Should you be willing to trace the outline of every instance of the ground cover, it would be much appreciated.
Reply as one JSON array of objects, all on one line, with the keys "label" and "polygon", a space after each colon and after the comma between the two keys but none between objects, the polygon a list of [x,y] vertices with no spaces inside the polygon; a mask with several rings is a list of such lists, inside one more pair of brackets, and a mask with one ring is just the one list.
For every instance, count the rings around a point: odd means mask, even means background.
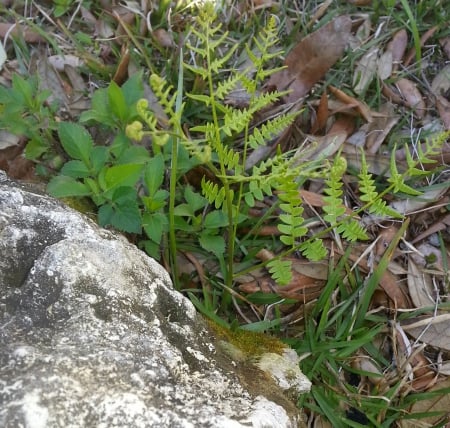
[{"label": "ground cover", "polygon": [[450,338],[447,334],[450,239],[449,187],[450,71],[450,17],[443,0],[360,2],[223,1],[211,8],[189,2],[74,2],[69,0],[37,3],[2,1],[0,24],[0,166],[15,178],[39,183],[57,197],[77,197],[77,204],[102,224],[125,232],[128,238],[167,267],[177,288],[188,296],[200,312],[225,327],[269,332],[282,338],[302,356],[302,369],[313,382],[312,392],[299,400],[313,426],[415,426],[420,427],[447,426],[448,414]]}]

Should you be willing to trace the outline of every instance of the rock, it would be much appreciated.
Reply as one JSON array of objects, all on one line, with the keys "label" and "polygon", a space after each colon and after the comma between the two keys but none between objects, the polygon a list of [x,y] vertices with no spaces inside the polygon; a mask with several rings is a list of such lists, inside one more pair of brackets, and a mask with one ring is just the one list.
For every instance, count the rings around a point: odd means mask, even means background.
[{"label": "rock", "polygon": [[[272,379],[255,366],[250,376],[266,386],[261,392],[244,380],[245,376],[235,371],[236,364],[223,352],[204,321],[196,312],[191,302],[174,290],[167,272],[156,262],[118,235],[100,228],[81,214],[44,195],[9,181],[4,174],[0,174],[0,426],[36,428],[53,427],[259,427],[303,427],[300,413]],[[297,391],[309,389],[309,383],[303,376]]]}]

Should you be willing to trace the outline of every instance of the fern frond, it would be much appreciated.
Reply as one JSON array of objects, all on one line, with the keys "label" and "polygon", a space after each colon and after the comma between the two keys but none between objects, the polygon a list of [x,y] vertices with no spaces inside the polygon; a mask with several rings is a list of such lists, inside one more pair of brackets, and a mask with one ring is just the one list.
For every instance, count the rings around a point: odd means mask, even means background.
[{"label": "fern frond", "polygon": [[221,129],[225,134],[229,136],[233,135],[233,132],[236,133],[242,132],[250,122],[252,118],[252,112],[248,109],[243,109],[241,110],[237,109],[228,107],[225,109],[226,113],[224,117],[224,122]]},{"label": "fern frond", "polygon": [[282,202],[280,205],[280,209],[284,211],[284,214],[280,214],[279,218],[281,222],[277,227],[282,234],[280,237],[281,242],[289,246],[295,246],[298,239],[306,234],[308,230],[304,225],[304,219],[302,216],[303,211],[302,202],[297,183],[288,176],[276,187],[279,192],[278,197]]},{"label": "fern frond", "polygon": [[354,219],[348,219],[350,220],[345,219],[338,225],[336,229],[339,234],[344,238],[351,242],[359,240],[367,240],[368,238],[367,234],[363,226]]},{"label": "fern frond", "polygon": [[418,191],[409,186],[405,182],[405,178],[406,174],[400,174],[397,169],[395,155],[395,147],[390,158],[390,176],[387,181],[393,185],[393,192],[396,193],[402,192],[410,195],[415,196],[421,195],[421,192]]},{"label": "fern frond", "polygon": [[324,220],[328,222],[333,228],[337,225],[341,216],[345,213],[345,207],[343,203],[342,196],[343,193],[342,188],[343,184],[342,177],[345,173],[347,164],[345,158],[340,156],[336,156],[330,170],[330,175],[325,181],[326,187],[324,191],[328,196],[324,196],[323,199],[325,203],[323,210],[326,214],[324,216]]},{"label": "fern frond", "polygon": [[225,55],[219,58],[215,58],[214,60],[210,62],[210,68],[213,72],[218,73],[220,72],[222,68],[226,65],[238,46],[239,45],[234,45],[229,49]]},{"label": "fern frond", "polygon": [[384,201],[376,190],[375,181],[371,173],[369,173],[364,151],[361,151],[361,166],[358,183],[360,192],[361,192],[360,199],[368,204],[367,208],[370,213],[385,217],[403,218],[400,214],[386,205],[386,202]]},{"label": "fern frond", "polygon": [[319,261],[324,259],[327,255],[327,251],[324,245],[322,240],[316,238],[312,240],[302,243],[299,248],[300,251],[304,257],[311,261]]},{"label": "fern frond", "polygon": [[268,141],[281,134],[286,128],[292,124],[295,119],[296,115],[290,114],[280,115],[274,118],[269,120],[260,127],[256,127],[253,129],[253,133],[249,136],[248,141],[250,147],[255,148],[262,145],[267,144]]},{"label": "fern frond", "polygon": [[186,68],[196,75],[200,76],[203,80],[206,80],[208,76],[208,70],[201,67],[195,66],[185,63],[184,62],[184,67]]},{"label": "fern frond", "polygon": [[168,115],[169,119],[173,121],[175,117],[178,121],[178,117],[175,112],[174,107],[176,101],[177,93],[176,91],[173,91],[173,87],[167,84],[166,80],[156,74],[152,74],[150,77],[150,84],[151,88],[157,97],[166,114]]},{"label": "fern frond", "polygon": [[215,93],[215,97],[220,100],[222,100],[235,88],[241,80],[241,75],[237,73],[233,74],[227,79],[218,83]]},{"label": "fern frond", "polygon": [[[214,204],[215,208],[218,209],[222,206],[226,196],[225,188],[211,181],[204,178],[203,176],[201,184],[202,192],[203,194],[210,204]],[[232,190],[229,191],[232,192]]]},{"label": "fern frond", "polygon": [[267,263],[266,267],[274,280],[280,285],[286,285],[290,283],[292,279],[292,272],[291,268],[292,264],[290,260],[283,260],[277,257]]}]

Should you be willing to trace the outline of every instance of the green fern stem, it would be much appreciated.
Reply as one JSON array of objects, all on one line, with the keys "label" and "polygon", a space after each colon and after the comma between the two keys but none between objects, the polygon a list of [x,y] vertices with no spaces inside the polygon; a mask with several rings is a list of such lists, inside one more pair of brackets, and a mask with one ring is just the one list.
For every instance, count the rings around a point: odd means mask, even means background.
[{"label": "green fern stem", "polygon": [[[220,172],[222,177],[221,182],[225,190],[225,202],[228,221],[228,233],[227,258],[228,268],[226,271],[225,283],[228,288],[232,287],[234,264],[233,258],[234,252],[234,216],[232,194],[229,183],[227,178],[225,165],[223,159],[219,155]],[[208,87],[214,126],[214,145],[216,149],[222,145],[220,133],[220,126],[218,118],[214,87],[213,76],[211,72],[208,72]],[[211,68],[211,53],[213,50],[210,44],[210,27],[206,26],[206,61],[209,71]],[[225,288],[222,303],[222,305],[228,305],[228,301],[231,297],[230,293]],[[217,152],[220,153],[219,149]]]}]

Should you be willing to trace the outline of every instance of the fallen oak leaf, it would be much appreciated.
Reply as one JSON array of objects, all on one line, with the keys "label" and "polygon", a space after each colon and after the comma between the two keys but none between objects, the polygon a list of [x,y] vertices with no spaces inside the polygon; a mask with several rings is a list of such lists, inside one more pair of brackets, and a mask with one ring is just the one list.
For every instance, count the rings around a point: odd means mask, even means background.
[{"label": "fallen oak leaf", "polygon": [[356,109],[367,122],[372,122],[372,115],[369,108],[366,105],[366,104],[347,94],[341,90],[333,86],[328,87],[332,93],[341,101],[345,103],[350,105],[355,106]]},{"label": "fallen oak leaf", "polygon": [[8,35],[18,36],[22,36],[26,43],[42,43],[46,41],[40,34],[33,30],[22,25],[13,24],[9,23],[0,23],[0,37],[4,38]]},{"label": "fallen oak leaf", "polygon": [[285,96],[286,103],[292,103],[297,101],[308,93],[314,84],[320,80],[325,74],[339,59],[342,55],[349,41],[351,33],[352,21],[348,16],[339,16],[316,31],[307,36],[295,46],[287,56],[285,62],[286,68],[276,72],[272,75],[267,83],[268,88],[276,87],[278,91],[291,90],[289,94]]}]

